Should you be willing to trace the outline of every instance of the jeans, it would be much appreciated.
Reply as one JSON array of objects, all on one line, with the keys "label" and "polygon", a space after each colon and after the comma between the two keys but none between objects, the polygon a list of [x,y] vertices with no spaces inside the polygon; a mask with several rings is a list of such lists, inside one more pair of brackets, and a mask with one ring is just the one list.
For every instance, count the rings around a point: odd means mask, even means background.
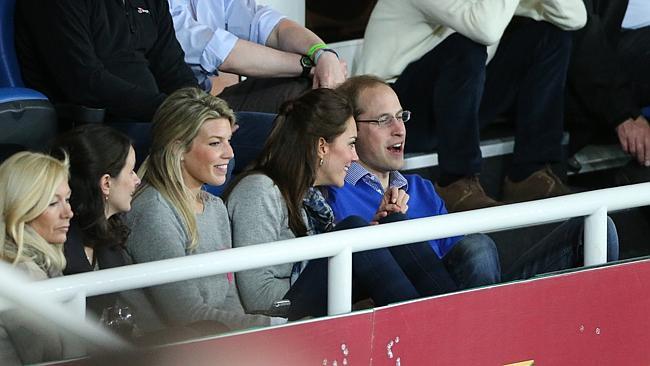
[{"label": "jeans", "polygon": [[[369,296],[377,306],[382,306],[395,302],[410,300],[415,298],[454,291],[457,287],[427,242],[422,242],[395,247],[389,249],[385,248],[353,253],[352,269],[354,284],[353,292]],[[306,316],[322,316],[327,314],[327,281],[328,261],[326,257],[310,261],[284,297],[291,301],[288,317],[291,320],[300,319]],[[364,220],[356,216],[350,216],[339,223],[334,230],[344,230],[368,225]],[[396,214],[381,223],[406,219],[406,215]]]},{"label": "jeans", "polygon": [[495,244],[489,236],[482,234],[474,234],[466,236],[455,244],[449,252],[444,256],[443,261],[447,269],[451,275],[459,289],[466,289],[498,283],[501,281],[501,270],[498,251]]},{"label": "jeans", "polygon": [[[519,258],[508,272],[503,275],[504,280],[508,281],[529,278],[539,274],[572,268],[583,264],[583,242],[584,218],[579,217],[568,220],[556,228],[548,235],[534,245]],[[607,261],[614,261],[619,259],[619,246],[618,237],[615,225],[608,216],[607,221]]]},{"label": "jeans", "polygon": [[511,25],[502,38],[494,57],[486,67],[487,55],[486,46],[475,42],[458,33],[452,34],[432,50],[407,66],[394,84],[394,88],[402,104],[413,112],[412,120],[406,125],[410,137],[406,149],[410,151],[430,151],[437,147],[442,175],[457,176],[471,176],[481,171],[481,153],[479,147],[479,130],[500,114],[513,109],[516,124],[513,166],[524,166],[528,170],[533,171],[547,163],[559,161],[562,157],[561,142],[563,127],[563,99],[566,75],[571,47],[571,35],[548,23],[529,20],[518,26]]}]

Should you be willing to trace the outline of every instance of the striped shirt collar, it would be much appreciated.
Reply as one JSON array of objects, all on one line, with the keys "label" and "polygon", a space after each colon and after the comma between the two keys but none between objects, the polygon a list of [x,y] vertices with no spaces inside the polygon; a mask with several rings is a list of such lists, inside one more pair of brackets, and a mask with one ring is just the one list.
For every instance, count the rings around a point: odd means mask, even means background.
[{"label": "striped shirt collar", "polygon": [[[345,179],[346,182],[354,186],[362,179],[367,184],[381,194],[383,194],[383,189],[381,183],[378,178],[367,170],[360,164],[356,162],[353,162],[347,172]],[[392,187],[407,189],[407,179],[398,171],[391,171],[389,174],[389,186]]]}]

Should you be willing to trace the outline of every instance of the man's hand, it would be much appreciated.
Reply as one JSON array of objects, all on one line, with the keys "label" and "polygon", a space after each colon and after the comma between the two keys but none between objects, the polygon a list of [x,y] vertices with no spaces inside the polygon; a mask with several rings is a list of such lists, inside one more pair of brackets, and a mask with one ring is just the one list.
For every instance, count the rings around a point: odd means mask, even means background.
[{"label": "man's hand", "polygon": [[620,124],[616,129],[622,149],[627,153],[631,154],[634,159],[635,157],[640,164],[650,168],[650,126],[647,119],[643,116],[640,116],[635,119],[629,119]]},{"label": "man's hand", "polygon": [[408,207],[407,203],[409,199],[409,196],[404,190],[393,187],[386,190],[379,207],[373,218],[370,222],[370,224],[374,225],[379,223],[379,220],[387,216],[392,213],[396,212],[405,213],[408,211]]},{"label": "man's hand", "polygon": [[345,62],[339,60],[335,54],[331,52],[323,52],[320,56],[316,65],[313,69],[313,88],[334,88],[343,82],[344,82],[347,76],[347,66]]}]

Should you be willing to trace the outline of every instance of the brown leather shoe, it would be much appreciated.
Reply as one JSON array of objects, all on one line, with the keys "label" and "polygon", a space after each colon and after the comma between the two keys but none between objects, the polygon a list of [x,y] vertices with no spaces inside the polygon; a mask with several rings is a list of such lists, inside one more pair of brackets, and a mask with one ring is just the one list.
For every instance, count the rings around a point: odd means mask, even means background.
[{"label": "brown leather shoe", "polygon": [[444,201],[449,212],[457,212],[500,205],[501,203],[487,196],[480,183],[478,177],[471,177],[467,178],[463,178],[445,187],[441,187],[436,182],[435,189]]},{"label": "brown leather shoe", "polygon": [[562,182],[560,178],[556,176],[548,165],[546,167],[537,171],[524,180],[519,182],[512,182],[507,176],[504,181],[503,194],[502,201],[511,203],[527,201],[546,198],[563,195],[571,193],[571,190]]}]

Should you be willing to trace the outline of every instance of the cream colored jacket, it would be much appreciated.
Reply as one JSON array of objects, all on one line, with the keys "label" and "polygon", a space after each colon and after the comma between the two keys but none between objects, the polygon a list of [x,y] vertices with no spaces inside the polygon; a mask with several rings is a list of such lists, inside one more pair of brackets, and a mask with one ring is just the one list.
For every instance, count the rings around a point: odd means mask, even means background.
[{"label": "cream colored jacket", "polygon": [[418,59],[435,47],[451,34],[457,32],[477,42],[487,46],[488,62],[493,56],[504,31],[514,15],[524,16],[537,20],[547,21],[565,30],[574,30],[583,27],[587,18],[585,6],[582,0],[379,0],[372,13],[366,29],[363,50],[352,74],[374,74],[386,80],[392,80],[399,76],[408,64]]}]

